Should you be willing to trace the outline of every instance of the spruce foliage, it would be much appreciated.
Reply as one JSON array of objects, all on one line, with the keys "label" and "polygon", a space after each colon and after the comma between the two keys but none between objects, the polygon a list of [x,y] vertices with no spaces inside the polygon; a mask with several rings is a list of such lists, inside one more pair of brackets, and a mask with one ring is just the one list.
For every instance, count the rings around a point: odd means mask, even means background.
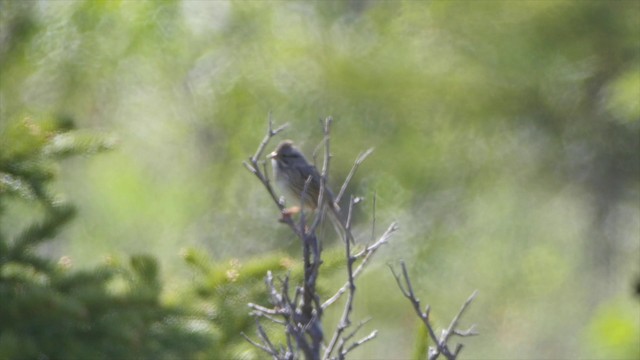
[{"label": "spruce foliage", "polygon": [[[91,270],[74,270],[69,257],[62,257],[58,262],[42,253],[42,244],[55,240],[65,225],[75,217],[75,208],[62,200],[50,186],[59,173],[57,167],[59,159],[73,155],[90,153],[108,148],[113,143],[109,139],[73,129],[73,122],[67,119],[39,120],[23,117],[0,124],[0,240],[0,359],[166,359],[192,357],[206,344],[205,338],[188,329],[188,317],[184,310],[166,306],[160,301],[161,287],[158,264],[153,257],[145,255],[132,256],[127,265],[111,260]],[[8,214],[8,205],[19,203],[29,209],[19,220]]]}]

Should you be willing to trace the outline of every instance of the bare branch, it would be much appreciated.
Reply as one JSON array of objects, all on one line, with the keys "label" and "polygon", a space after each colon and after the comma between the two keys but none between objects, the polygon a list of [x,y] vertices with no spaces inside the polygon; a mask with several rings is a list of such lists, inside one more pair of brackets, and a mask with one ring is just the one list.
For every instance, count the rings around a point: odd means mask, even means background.
[{"label": "bare branch", "polygon": [[[384,244],[386,244],[391,237],[398,229],[397,223],[393,222],[378,240],[373,244],[352,256],[353,258],[357,259],[363,257],[362,261],[353,272],[353,277],[356,278],[364,269],[377,250]],[[349,282],[346,282],[333,296],[325,301],[322,305],[322,309],[325,309],[338,300],[349,288]]]},{"label": "bare branch", "polygon": [[[265,187],[277,206],[281,211],[284,209],[284,205],[279,200],[272,187],[267,174],[268,174],[264,165],[264,161],[261,160],[264,152],[264,150],[271,139],[273,137],[285,129],[288,125],[287,123],[273,130],[273,121],[270,113],[269,115],[267,133],[258,147],[254,155],[249,158],[249,162],[245,161],[242,163],[248,170],[256,176]],[[264,170],[261,170],[260,163],[263,165]]]},{"label": "bare branch", "polygon": [[478,290],[475,290],[464,303],[459,311],[455,316],[449,325],[446,331],[444,331],[441,337],[440,342],[446,344],[449,339],[452,335],[457,335],[462,337],[469,336],[473,336],[479,334],[475,330],[475,326],[471,326],[467,331],[461,332],[456,330],[457,325],[460,318],[465,311],[478,294]]},{"label": "bare branch", "polygon": [[345,336],[343,337],[345,341],[347,341],[351,339],[364,325],[371,321],[371,319],[373,318],[369,317],[359,322],[355,329]]},{"label": "bare branch", "polygon": [[252,309],[262,314],[275,315],[280,314],[276,310],[267,308],[253,303],[249,303],[248,306]]},{"label": "bare branch", "polygon": [[267,133],[260,144],[259,144],[258,148],[252,158],[250,158],[251,163],[254,164],[260,159],[262,158],[262,155],[270,139],[288,127],[289,125],[287,122],[274,130],[273,127],[273,120],[270,112],[269,114],[268,119],[268,126]]},{"label": "bare branch", "polygon": [[434,343],[438,345],[437,354],[442,352],[438,339],[429,321],[428,313],[420,311],[420,301],[416,297],[413,291],[413,288],[404,262],[401,262],[402,278],[400,274],[398,274],[391,268],[392,272],[401,291],[406,298],[410,300],[416,312],[423,322],[427,328],[429,335]]},{"label": "bare branch", "polygon": [[377,330],[373,330],[370,334],[354,343],[346,349],[342,351],[341,352],[341,356],[343,359],[345,355],[354,349],[363,344],[373,339],[377,336]]},{"label": "bare branch", "polygon": [[[300,196],[300,218],[299,222],[300,232],[304,234],[305,233],[306,219],[305,203],[305,199],[308,193],[308,189],[310,184],[312,180],[312,176],[310,174],[305,181],[302,192]],[[307,232],[311,233],[316,229],[311,229],[313,230]],[[321,194],[323,189],[320,189]]]},{"label": "bare branch", "polygon": [[356,159],[339,192],[335,199],[334,199],[336,203],[340,203],[339,202],[344,194],[348,185],[355,173],[357,169],[360,165],[374,150],[374,148],[370,148],[364,152],[360,153]]},{"label": "bare branch", "polygon": [[257,170],[251,165],[246,161],[243,161],[243,164],[248,170],[254,174],[255,174]]},{"label": "bare branch", "polygon": [[243,332],[239,333],[251,344],[256,347],[268,353],[274,357],[274,358],[278,358],[278,352],[266,346],[256,342],[250,338]]},{"label": "bare branch", "polygon": [[[351,324],[350,315],[353,309],[353,300],[354,302],[356,288],[353,273],[353,264],[355,259],[351,254],[351,248],[350,250],[351,242],[347,239],[345,239],[345,254],[347,261],[347,269],[348,281],[347,279],[349,293],[343,312],[342,317],[336,329],[330,342],[325,351],[324,358],[326,359],[330,358],[331,354],[334,350],[336,343],[346,328],[348,328]],[[356,200],[352,196],[349,203],[347,223],[346,224],[346,230],[350,232],[352,210]],[[339,347],[339,354],[343,354],[343,346],[345,341],[343,338],[342,343]]]},{"label": "bare branch", "polygon": [[[352,221],[353,208],[356,203],[359,202],[359,198],[354,198],[353,195],[350,199],[347,215],[347,219],[346,224],[345,226],[347,230],[350,230]],[[350,255],[349,247],[347,247],[347,253]],[[347,243],[350,241],[346,241]]]},{"label": "bare branch", "polygon": [[333,120],[332,117],[327,117],[324,122],[324,130],[323,128],[324,136],[324,154],[323,165],[320,176],[320,184],[318,199],[318,208],[316,220],[311,228],[315,231],[317,227],[321,221],[324,215],[325,211],[325,200],[327,188],[327,179],[330,163],[331,158],[330,147],[330,131]]},{"label": "bare branch", "polygon": [[[316,166],[317,160],[316,162],[317,157],[317,154],[319,151],[325,144],[328,139],[328,137],[324,136],[323,138],[314,149],[313,154],[312,152],[313,165]],[[325,125],[323,124],[322,124],[323,126]]]},{"label": "bare branch", "polygon": [[371,232],[371,236],[370,241],[372,242],[373,241],[375,237],[376,219],[376,211],[377,197],[377,193],[375,190],[373,195],[372,214],[372,219]]},{"label": "bare branch", "polygon": [[265,346],[272,350],[276,355],[278,352],[269,339],[266,333],[261,325],[257,319],[256,318],[257,330],[257,331]]},{"label": "bare branch", "polygon": [[325,214],[326,208],[324,199],[326,195],[326,184],[322,175],[320,179],[320,184],[318,196],[318,207],[317,207],[314,219],[309,229],[308,233],[315,233],[319,225],[321,224]]},{"label": "bare branch", "polygon": [[290,356],[293,360],[295,358],[294,353],[295,355],[295,349],[292,342],[292,335],[289,331],[285,331],[286,337],[286,341],[288,349],[289,349]]},{"label": "bare branch", "polygon": [[473,325],[468,328],[467,330],[463,331],[457,330],[453,330],[453,335],[456,335],[462,337],[475,336],[479,334],[476,329],[476,327],[474,323]]},{"label": "bare branch", "polygon": [[473,292],[471,296],[464,303],[459,311],[451,322],[447,330],[444,330],[440,338],[436,336],[433,327],[430,322],[429,315],[430,306],[426,306],[424,313],[420,309],[420,302],[415,295],[406,267],[405,262],[400,262],[402,274],[396,273],[392,267],[391,270],[394,277],[402,293],[412,304],[415,311],[426,327],[431,339],[436,346],[430,347],[428,355],[429,360],[436,360],[441,353],[449,360],[455,359],[462,348],[462,344],[457,344],[455,350],[451,351],[447,343],[452,335],[469,336],[476,334],[473,326],[465,332],[461,332],[456,330],[457,323],[462,315],[469,305],[477,295],[477,290]]},{"label": "bare branch", "polygon": [[352,344],[345,350],[345,345],[351,338],[355,336],[358,331],[367,323],[372,319],[369,317],[359,323],[355,329],[341,339],[338,349],[338,358],[343,360],[347,353],[354,349],[363,343],[372,339],[377,335],[377,329],[364,338],[359,340]]},{"label": "bare branch", "polygon": [[331,155],[330,150],[330,129],[333,121],[333,117],[326,117],[324,124],[324,136],[325,138],[324,143],[325,155],[324,153],[323,165],[321,175],[321,180],[326,179],[329,169]]}]

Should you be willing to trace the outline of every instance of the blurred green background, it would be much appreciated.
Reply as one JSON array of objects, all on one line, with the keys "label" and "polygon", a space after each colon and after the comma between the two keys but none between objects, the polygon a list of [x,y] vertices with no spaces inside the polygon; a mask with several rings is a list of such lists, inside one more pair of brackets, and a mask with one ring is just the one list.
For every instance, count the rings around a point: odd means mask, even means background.
[{"label": "blurred green background", "polygon": [[[276,221],[279,212],[257,180],[242,166],[264,135],[269,112],[277,124],[292,124],[281,137],[294,139],[309,155],[322,138],[321,117],[334,116],[331,185],[340,186],[358,152],[372,146],[377,150],[360,169],[348,191],[369,199],[358,210],[355,234],[362,244],[370,239],[371,197],[377,191],[377,234],[395,219],[402,228],[361,279],[354,318],[374,317],[364,330],[380,329],[377,339],[353,352],[354,359],[412,358],[419,324],[408,302],[402,297],[386,264],[402,258],[408,263],[416,291],[423,302],[431,304],[435,323],[443,328],[474,288],[480,294],[462,320],[464,327],[476,322],[480,336],[466,339],[462,359],[640,359],[640,299],[634,290],[640,280],[640,2],[636,1],[162,1],[4,1],[0,2],[0,129],[7,140],[10,127],[26,119],[69,119],[79,130],[105,136],[114,149],[97,155],[70,158],[59,163],[54,189],[77,207],[77,217],[52,240],[37,248],[40,255],[57,261],[63,257],[73,270],[87,269],[135,254],[148,254],[158,261],[164,303],[196,310],[217,342],[198,354],[203,357],[259,358],[237,334],[219,323],[228,310],[249,324],[247,302],[260,302],[263,272],[299,258],[298,240]],[[252,264],[257,286],[222,309],[221,298],[227,296],[211,274],[246,274]],[[0,223],[3,233],[15,234],[40,211],[23,200],[10,200]],[[324,286],[328,294],[342,284],[346,274],[338,267]],[[232,350],[221,351],[223,337],[237,342]],[[327,334],[338,314],[327,313]]]}]

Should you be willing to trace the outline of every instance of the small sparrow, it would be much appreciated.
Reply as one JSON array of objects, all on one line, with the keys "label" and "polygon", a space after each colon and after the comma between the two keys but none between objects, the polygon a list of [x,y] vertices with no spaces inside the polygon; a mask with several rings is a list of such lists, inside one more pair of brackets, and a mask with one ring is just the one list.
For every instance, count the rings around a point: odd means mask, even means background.
[{"label": "small sparrow", "polygon": [[[320,189],[320,175],[315,166],[309,163],[300,150],[296,148],[291,140],[285,140],[278,145],[275,151],[267,156],[272,162],[273,169],[276,182],[285,192],[289,199],[300,201],[302,199],[304,207],[309,209],[314,210],[318,207],[318,200]],[[323,193],[323,201],[327,210],[327,214],[340,236],[348,239],[353,243],[353,237],[339,217],[339,213],[340,209],[335,202],[333,193],[325,185],[325,190]],[[306,180],[311,178],[304,195]]]}]

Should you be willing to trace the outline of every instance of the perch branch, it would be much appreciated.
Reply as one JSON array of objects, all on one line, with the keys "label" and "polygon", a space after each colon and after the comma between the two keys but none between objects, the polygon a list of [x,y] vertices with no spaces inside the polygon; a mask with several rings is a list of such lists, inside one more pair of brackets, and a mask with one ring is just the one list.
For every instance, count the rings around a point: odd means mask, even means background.
[{"label": "perch branch", "polygon": [[[348,287],[349,293],[343,312],[341,319],[335,330],[331,340],[324,353],[324,359],[329,359],[337,343],[345,329],[346,329],[351,325],[350,315],[353,309],[353,301],[355,297],[355,292],[356,288],[353,273],[353,263],[355,259],[351,255],[351,248],[350,250],[351,242],[347,239],[345,239],[345,255],[347,259],[347,263]],[[352,196],[349,203],[348,214],[346,225],[346,230],[350,232],[351,221],[354,203],[356,202]],[[338,353],[342,353],[341,348]]]},{"label": "perch branch", "polygon": [[[264,165],[264,161],[260,160],[263,156],[264,150],[271,139],[273,137],[288,127],[288,122],[273,130],[273,121],[271,115],[268,116],[268,128],[265,136],[259,145],[255,153],[248,161],[244,161],[243,164],[248,170],[256,176],[265,187],[277,206],[281,211],[284,209],[284,205],[280,203],[279,199],[274,192],[267,174],[266,168]],[[263,169],[262,171],[260,164],[263,164]]]}]

